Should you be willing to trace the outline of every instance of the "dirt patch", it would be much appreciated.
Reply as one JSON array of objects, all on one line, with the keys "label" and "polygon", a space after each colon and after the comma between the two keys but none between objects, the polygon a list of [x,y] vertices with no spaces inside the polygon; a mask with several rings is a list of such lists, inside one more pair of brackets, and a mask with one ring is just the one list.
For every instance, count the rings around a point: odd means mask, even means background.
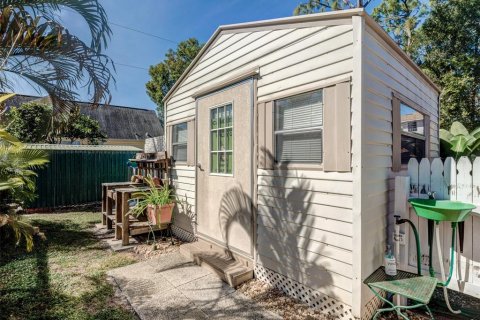
[{"label": "dirt patch", "polygon": [[311,308],[306,304],[293,298],[289,297],[279,290],[264,282],[257,279],[253,279],[239,286],[237,290],[253,300],[261,306],[268,310],[281,315],[284,319],[299,320],[305,320],[314,319],[327,320],[334,319],[336,318],[324,314],[317,310]]},{"label": "dirt patch", "polygon": [[162,255],[171,253],[179,251],[180,246],[183,242],[179,239],[173,236],[173,245],[170,237],[164,238],[157,239],[155,244],[147,244],[144,239],[137,239],[140,243],[133,248],[133,253],[137,255],[140,260],[146,260],[154,258]]}]

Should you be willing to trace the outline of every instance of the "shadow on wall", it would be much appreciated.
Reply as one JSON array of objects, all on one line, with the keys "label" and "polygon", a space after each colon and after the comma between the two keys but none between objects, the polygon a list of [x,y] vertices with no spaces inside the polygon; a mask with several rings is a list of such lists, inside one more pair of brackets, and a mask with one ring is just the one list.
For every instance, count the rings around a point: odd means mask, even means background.
[{"label": "shadow on wall", "polygon": [[[184,230],[194,235],[196,234],[196,215],[193,209],[192,203],[194,203],[194,199],[189,197],[187,193],[182,194],[182,191],[177,189],[175,185],[171,187],[173,188],[173,193],[176,197],[177,204],[174,210],[174,224]],[[171,177],[172,181],[178,181],[178,176],[176,170],[172,170]]]},{"label": "shadow on wall", "polygon": [[[311,202],[313,196],[312,187],[307,176],[297,176],[295,171],[291,170],[292,175],[288,180],[281,174],[286,172],[288,164],[284,162],[276,170],[268,171],[269,176],[259,176],[258,187],[258,203],[256,236],[250,232],[251,216],[253,203],[251,197],[243,191],[241,187],[235,186],[226,191],[222,197],[219,213],[219,222],[222,234],[227,245],[232,224],[237,223],[247,232],[256,237],[257,263],[267,268],[299,282],[309,287],[328,294],[333,281],[330,272],[326,272],[329,268],[329,264],[322,256],[326,248],[325,237],[315,224],[319,218],[312,215]],[[275,283],[280,289],[299,298],[302,294],[290,287]],[[273,160],[273,155],[264,150],[269,158]]]}]

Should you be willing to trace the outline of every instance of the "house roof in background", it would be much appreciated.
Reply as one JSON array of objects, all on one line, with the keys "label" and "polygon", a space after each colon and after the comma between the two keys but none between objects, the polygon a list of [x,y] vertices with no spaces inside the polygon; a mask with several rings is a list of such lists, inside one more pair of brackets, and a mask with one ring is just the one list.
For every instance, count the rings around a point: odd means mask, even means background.
[{"label": "house roof in background", "polygon": [[[122,139],[143,140],[148,137],[155,137],[163,135],[163,129],[157,116],[154,110],[112,105],[101,105],[96,108],[92,108],[92,104],[87,102],[76,102],[80,109],[81,113],[89,116],[99,122],[101,128],[107,135],[108,139]],[[49,97],[45,97],[22,95],[17,95],[6,101],[5,105],[7,108],[16,106],[20,106],[25,103],[36,101],[47,104],[51,103]]]},{"label": "house roof in background", "polygon": [[161,127],[160,122],[156,114],[153,110],[116,106],[103,106],[96,108],[92,108],[91,104],[87,103],[78,103],[81,113],[90,116],[98,121],[102,130],[106,131],[108,138],[113,139],[134,139],[143,140],[148,137],[155,137],[163,135],[163,130]]}]

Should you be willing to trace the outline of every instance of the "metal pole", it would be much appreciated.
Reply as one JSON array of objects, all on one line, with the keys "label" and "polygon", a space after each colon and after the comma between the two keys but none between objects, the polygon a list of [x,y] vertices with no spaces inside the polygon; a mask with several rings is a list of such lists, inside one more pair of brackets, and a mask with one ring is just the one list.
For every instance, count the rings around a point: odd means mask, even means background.
[{"label": "metal pole", "polygon": [[362,0],[357,0],[357,6],[358,8],[362,8],[363,6]]}]

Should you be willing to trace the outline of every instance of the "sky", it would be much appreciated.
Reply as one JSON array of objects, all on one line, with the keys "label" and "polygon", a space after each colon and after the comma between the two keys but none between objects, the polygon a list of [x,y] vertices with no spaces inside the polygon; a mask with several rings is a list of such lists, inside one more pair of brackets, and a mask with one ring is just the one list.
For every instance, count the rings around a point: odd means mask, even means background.
[{"label": "sky", "polygon": [[[111,104],[125,106],[155,109],[156,105],[148,96],[145,89],[145,83],[149,80],[148,67],[162,61],[168,49],[176,47],[176,43],[195,36],[202,44],[206,42],[219,25],[229,24],[291,16],[294,9],[303,0],[124,0],[100,0],[107,13],[113,33],[105,53],[112,58],[116,66],[116,87],[112,87],[112,100]],[[83,20],[74,12],[64,9],[59,15],[68,30],[89,44],[89,32]],[[37,91],[22,83],[18,83],[17,93],[37,95]],[[150,36],[118,26],[119,25],[155,35],[161,38]],[[84,91],[81,100],[88,101],[88,95]],[[373,0],[377,3],[381,0]],[[159,39],[164,38],[172,41]]]}]

